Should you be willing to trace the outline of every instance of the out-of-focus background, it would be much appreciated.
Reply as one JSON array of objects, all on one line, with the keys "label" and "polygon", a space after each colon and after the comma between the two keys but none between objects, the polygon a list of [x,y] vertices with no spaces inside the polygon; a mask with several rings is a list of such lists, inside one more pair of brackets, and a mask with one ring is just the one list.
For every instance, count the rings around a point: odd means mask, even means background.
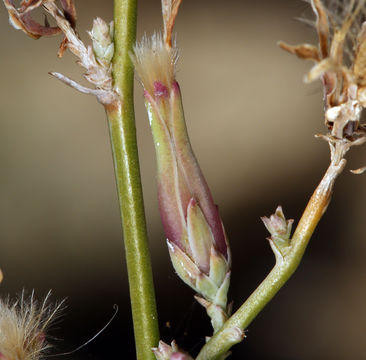
[{"label": "out-of-focus background", "polygon": [[[52,334],[57,337],[54,353],[69,351],[94,335],[111,317],[115,302],[120,306],[118,316],[96,340],[68,358],[81,359],[134,358],[127,279],[108,132],[103,108],[91,97],[77,93],[49,76],[47,71],[57,71],[76,79],[80,79],[81,71],[70,53],[61,60],[55,56],[60,38],[33,40],[9,26],[4,6],[0,10],[0,265],[5,277],[0,289],[1,295],[19,293],[23,288],[34,289],[41,298],[51,288],[55,299],[67,298],[68,307],[61,323],[56,326]],[[176,25],[181,50],[178,77],[183,93],[187,120],[193,146],[221,212],[233,251],[233,272],[230,296],[236,309],[263,279],[274,264],[274,258],[266,239],[268,235],[259,216],[270,215],[280,203],[287,217],[298,220],[310,195],[327,167],[329,156],[327,144],[314,138],[315,133],[324,132],[320,83],[305,85],[302,80],[311,65],[280,50],[275,44],[279,39],[291,43],[316,42],[314,31],[294,19],[305,11],[308,4],[298,0],[216,1],[194,1],[184,0]],[[338,181],[332,203],[316,231],[301,265],[294,276],[250,326],[245,341],[233,349],[232,359],[304,360],[309,359],[366,359],[366,236],[364,214],[366,210],[366,177],[351,175],[348,170],[366,165],[366,148],[355,148],[350,151],[348,166]],[[211,330],[203,309],[193,301],[192,291],[176,277],[170,264],[157,208],[154,151],[143,103],[141,87],[136,83],[136,115],[144,193],[162,337],[166,342],[175,338],[183,348],[195,354]],[[78,28],[84,40],[94,17],[112,19],[112,1],[77,0]],[[160,0],[139,0],[138,37],[161,28]]]}]

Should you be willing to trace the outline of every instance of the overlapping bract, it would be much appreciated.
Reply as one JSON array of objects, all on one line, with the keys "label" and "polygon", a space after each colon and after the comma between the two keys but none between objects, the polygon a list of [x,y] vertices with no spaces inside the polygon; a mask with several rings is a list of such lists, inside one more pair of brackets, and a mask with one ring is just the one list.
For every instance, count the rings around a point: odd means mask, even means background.
[{"label": "overlapping bract", "polygon": [[182,105],[180,88],[175,78],[175,65],[177,57],[177,50],[166,45],[160,35],[154,35],[151,41],[145,39],[136,46],[133,60],[145,90],[145,99],[154,140],[157,159],[159,204],[161,216],[167,238],[169,251],[175,270],[185,283],[192,287],[203,298],[198,301],[207,308],[215,306],[221,314],[217,320],[217,324],[226,317],[227,295],[230,276],[230,253],[227,240],[217,207],[214,203],[209,189],[191,147],[187,132]]},{"label": "overlapping bract", "polygon": [[290,244],[290,238],[292,227],[294,220],[292,219],[287,220],[285,217],[281,206],[278,206],[274,214],[269,217],[262,217],[261,219],[269,232],[271,236],[268,240],[275,246],[280,253],[285,252]]}]

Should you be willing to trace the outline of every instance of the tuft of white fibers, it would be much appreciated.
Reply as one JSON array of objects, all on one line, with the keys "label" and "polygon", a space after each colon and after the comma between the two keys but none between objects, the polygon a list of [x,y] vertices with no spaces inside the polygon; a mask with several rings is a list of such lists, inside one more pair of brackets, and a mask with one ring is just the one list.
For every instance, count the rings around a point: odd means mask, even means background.
[{"label": "tuft of white fibers", "polygon": [[138,75],[145,89],[152,95],[154,91],[154,82],[160,82],[169,88],[175,79],[175,68],[178,57],[178,49],[174,46],[170,48],[166,46],[160,33],[154,33],[150,40],[145,34],[142,39],[142,40],[135,45],[134,50],[134,54],[130,54]]},{"label": "tuft of white fibers", "polygon": [[14,301],[0,299],[0,360],[39,360],[51,346],[46,342],[46,332],[53,321],[59,316],[63,303],[51,304],[49,300],[51,293],[50,291],[42,302],[38,302],[34,297],[34,291],[27,299],[24,292]]}]

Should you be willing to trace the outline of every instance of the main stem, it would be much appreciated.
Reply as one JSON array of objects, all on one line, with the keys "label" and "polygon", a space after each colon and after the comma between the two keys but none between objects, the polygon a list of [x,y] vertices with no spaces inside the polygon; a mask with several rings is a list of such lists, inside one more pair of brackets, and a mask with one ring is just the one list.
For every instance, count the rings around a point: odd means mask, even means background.
[{"label": "main stem", "polygon": [[238,333],[237,329],[245,330],[251,322],[287,281],[296,270],[300,262],[315,228],[329,204],[335,180],[342,170],[345,164],[345,159],[338,163],[332,162],[308,203],[296,229],[291,241],[291,245],[284,255],[276,253],[276,264],[269,274],[238,310],[226,322],[219,332],[214,335],[201,350],[196,360],[211,360],[220,359],[234,344],[239,343],[241,339],[234,335]]},{"label": "main stem", "polygon": [[106,107],[110,132],[115,172],[122,222],[127,265],[137,357],[138,360],[152,360],[155,358],[150,348],[157,346],[159,339],[159,333],[152,272],[149,252],[138,156],[134,113],[133,92],[133,85],[134,77],[133,68],[129,55],[135,42],[136,30],[137,0],[114,0],[114,38],[115,54],[113,60],[113,71],[114,87],[119,96],[119,100]]}]

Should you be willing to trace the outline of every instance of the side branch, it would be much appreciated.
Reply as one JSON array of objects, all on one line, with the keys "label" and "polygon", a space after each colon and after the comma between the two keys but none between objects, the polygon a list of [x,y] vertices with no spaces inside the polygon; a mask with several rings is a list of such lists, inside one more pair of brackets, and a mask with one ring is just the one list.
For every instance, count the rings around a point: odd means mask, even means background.
[{"label": "side branch", "polygon": [[342,171],[346,162],[343,158],[343,154],[350,148],[346,145],[341,143],[342,157],[337,158],[332,151],[332,161],[321,181],[309,201],[296,229],[288,247],[279,249],[270,238],[271,247],[274,251],[276,258],[276,263],[274,267],[264,280],[237,311],[231,316],[218,333],[214,335],[202,349],[196,360],[219,359],[233,346],[242,340],[234,335],[241,330],[245,330],[251,322],[287,281],[295,271],[300,263],[309,241],[319,221],[326,210],[331,198],[335,181],[338,176]]}]

